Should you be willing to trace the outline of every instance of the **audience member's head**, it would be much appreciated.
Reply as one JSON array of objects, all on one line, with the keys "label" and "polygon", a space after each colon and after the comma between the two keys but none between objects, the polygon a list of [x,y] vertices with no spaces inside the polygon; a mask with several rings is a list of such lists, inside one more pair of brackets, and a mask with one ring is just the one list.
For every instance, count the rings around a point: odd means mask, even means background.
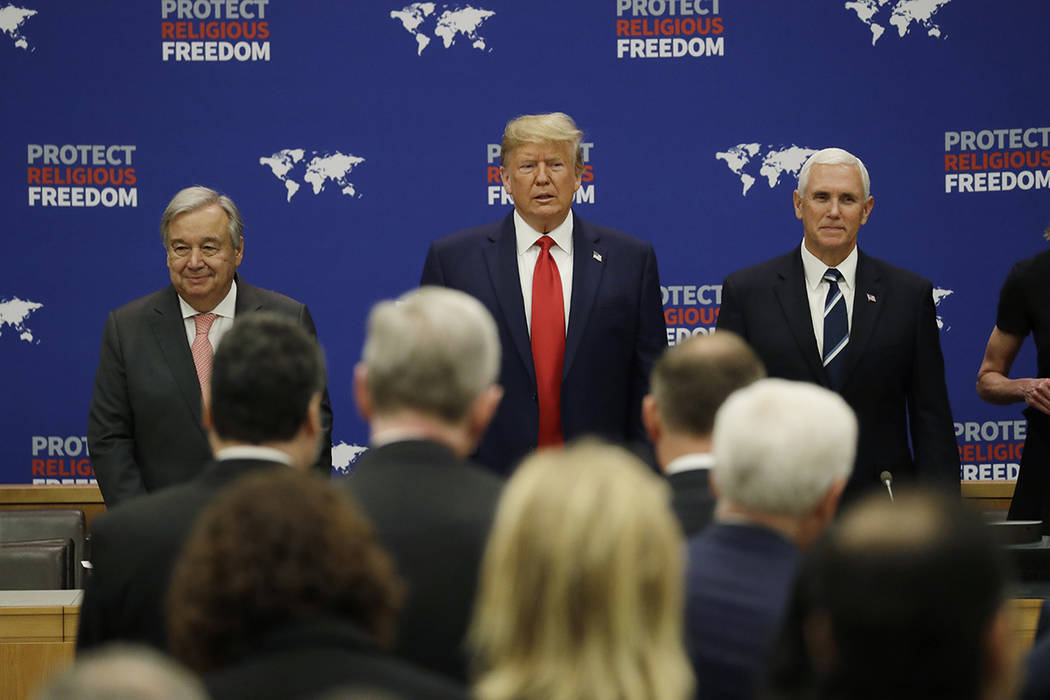
[{"label": "audience member's head", "polygon": [[585,700],[589,698],[682,699],[692,690],[692,673],[682,647],[682,565],[681,534],[668,506],[668,488],[635,458],[618,448],[587,442],[561,451],[543,451],[527,459],[511,478],[501,500],[483,561],[478,597],[470,637],[479,670],[474,692],[482,700]]},{"label": "audience member's head", "polygon": [[77,658],[75,665],[54,678],[33,696],[37,700],[206,700],[208,695],[201,681],[194,675],[152,648],[119,644],[114,644]]},{"label": "audience member's head", "polygon": [[744,518],[779,529],[803,547],[808,546],[830,521],[851,472],[855,455],[858,429],[853,411],[838,394],[812,384],[776,379],[762,379],[730,396],[718,411],[714,429],[715,465],[711,473],[719,501],[718,517]]},{"label": "audience member's head", "polygon": [[714,334],[694,336],[668,349],[654,365],[650,379],[651,391],[643,401],[643,417],[648,433],[656,448],[658,461],[664,468],[673,459],[686,451],[709,451],[716,412],[729,395],[766,375],[760,359],[740,337],[730,331],[720,331]]},{"label": "audience member's head", "polygon": [[351,622],[383,645],[391,643],[403,590],[392,562],[376,540],[372,526],[345,490],[330,482],[295,470],[280,468],[241,478],[221,493],[199,517],[174,571],[168,599],[169,638],[172,654],[199,672],[225,667],[247,656],[265,636],[304,619],[332,616]]},{"label": "audience member's head", "polygon": [[955,498],[937,492],[898,492],[895,503],[882,494],[872,495],[846,512],[809,554],[801,569],[794,596],[771,665],[771,697],[810,697],[861,700],[948,698],[970,700],[1012,697],[1018,666],[1010,648],[1011,626],[1005,599],[1008,576],[1006,560],[989,527]]},{"label": "audience member's head", "polygon": [[299,324],[287,318],[270,313],[256,312],[238,317],[230,331],[225,334],[215,353],[209,390],[204,397],[204,423],[210,430],[213,449],[234,444],[256,444],[280,446],[293,457],[297,466],[306,467],[315,461],[319,447],[321,394],[324,384],[324,365],[321,351],[315,339]]},{"label": "audience member's head", "polygon": [[496,383],[500,367],[500,345],[497,327],[490,314],[479,301],[462,292],[444,288],[424,287],[405,294],[395,301],[383,301],[374,306],[369,316],[362,360],[355,369],[355,398],[359,411],[371,424],[373,435],[388,429],[409,430],[448,443],[463,457],[472,452],[496,410],[503,392]]}]

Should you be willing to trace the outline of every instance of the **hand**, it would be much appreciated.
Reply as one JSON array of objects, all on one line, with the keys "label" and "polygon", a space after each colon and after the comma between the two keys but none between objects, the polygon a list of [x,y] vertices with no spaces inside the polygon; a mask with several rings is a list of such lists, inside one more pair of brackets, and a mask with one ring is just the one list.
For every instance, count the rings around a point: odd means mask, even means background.
[{"label": "hand", "polygon": [[1046,414],[1050,414],[1050,379],[1046,378],[1034,378],[1026,381],[1022,389],[1022,393],[1026,404]]}]

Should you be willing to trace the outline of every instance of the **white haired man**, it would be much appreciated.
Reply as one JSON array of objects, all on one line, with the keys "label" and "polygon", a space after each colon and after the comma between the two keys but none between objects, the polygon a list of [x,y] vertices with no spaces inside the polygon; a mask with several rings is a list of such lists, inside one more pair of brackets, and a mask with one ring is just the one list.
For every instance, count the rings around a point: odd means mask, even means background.
[{"label": "white haired man", "polygon": [[857,422],[846,401],[829,390],[809,384],[778,379],[762,379],[728,397],[716,415],[713,437],[715,461],[711,477],[717,500],[715,522],[688,542],[686,635],[701,697],[729,700],[754,698],[758,676],[783,613],[801,549],[808,547],[831,521],[852,469],[857,439]]},{"label": "white haired man", "polygon": [[481,557],[503,483],[501,478],[465,460],[472,454],[498,406],[503,391],[495,383],[500,364],[500,346],[495,322],[479,301],[460,291],[428,286],[374,306],[369,317],[362,359],[355,369],[354,393],[357,407],[370,426],[370,449],[360,457],[346,482],[376,526],[380,541],[396,560],[398,571],[409,586],[394,652],[413,663],[461,681],[467,680],[467,660],[462,644],[469,622]]},{"label": "white haired man", "polygon": [[756,350],[770,376],[809,382],[838,391],[855,411],[860,427],[857,461],[844,498],[849,501],[868,490],[880,488],[880,474],[888,469],[896,481],[922,481],[958,490],[960,464],[946,385],[931,283],[918,275],[865,254],[856,247],[859,228],[867,222],[874,204],[867,170],[859,158],[839,148],[829,148],[814,153],[800,170],[798,188],[793,194],[794,212],[803,225],[803,242],[788,253],[729,275],[724,281],[718,328],[737,332]]},{"label": "white haired man", "polygon": [[514,198],[514,210],[500,222],[462,231],[433,242],[424,265],[421,283],[461,289],[480,300],[496,319],[504,351],[500,380],[506,395],[475,458],[498,473],[508,473],[528,451],[591,433],[618,444],[647,445],[640,404],[647,391],[650,368],[667,344],[655,251],[650,244],[618,231],[586,222],[570,210],[584,173],[582,133],[565,113],[520,116],[507,124],[503,137],[500,170],[505,189]]}]

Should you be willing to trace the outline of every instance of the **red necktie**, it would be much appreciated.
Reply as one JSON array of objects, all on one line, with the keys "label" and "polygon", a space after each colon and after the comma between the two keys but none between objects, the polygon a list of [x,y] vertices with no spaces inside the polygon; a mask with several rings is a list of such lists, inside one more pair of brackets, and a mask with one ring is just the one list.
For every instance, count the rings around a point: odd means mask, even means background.
[{"label": "red necktie", "polygon": [[545,234],[534,244],[541,246],[533,276],[531,326],[531,342],[536,375],[539,415],[538,446],[557,445],[563,442],[561,427],[560,394],[565,345],[565,329],[563,291],[557,266],[549,251],[555,241]]},{"label": "red necktie", "polygon": [[202,313],[194,316],[196,334],[191,347],[191,352],[197,372],[202,391],[206,388],[210,380],[213,357],[213,349],[208,336],[211,327],[217,315],[213,313]]}]

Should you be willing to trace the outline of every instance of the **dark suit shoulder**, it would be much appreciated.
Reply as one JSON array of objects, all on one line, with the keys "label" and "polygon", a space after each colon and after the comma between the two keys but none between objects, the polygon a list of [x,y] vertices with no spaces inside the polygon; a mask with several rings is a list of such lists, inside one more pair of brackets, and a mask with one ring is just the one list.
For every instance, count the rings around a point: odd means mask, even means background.
[{"label": "dark suit shoulder", "polygon": [[172,516],[185,512],[188,506],[204,500],[212,493],[194,481],[165,488],[153,493],[136,496],[101,514],[94,518],[90,528],[93,538],[108,540],[115,536],[127,541],[133,541],[139,538],[149,539],[155,535],[154,525],[165,527],[170,524]]},{"label": "dark suit shoulder", "polygon": [[756,280],[773,279],[775,275],[784,274],[796,266],[801,270],[801,255],[797,247],[784,254],[740,269],[732,273],[725,278],[727,284],[735,283],[746,284]]},{"label": "dark suit shoulder", "polygon": [[265,310],[289,311],[293,310],[297,311],[305,305],[298,300],[278,292],[248,284],[238,278],[238,312],[243,308],[247,311],[253,310],[247,306],[259,305]]},{"label": "dark suit shoulder", "polygon": [[870,277],[881,277],[892,280],[895,288],[905,287],[917,290],[932,288],[932,283],[926,278],[910,270],[890,263],[884,260],[870,256],[860,250],[858,264],[858,275],[862,274],[861,266],[865,266],[864,274]]},{"label": "dark suit shoulder", "polygon": [[112,314],[120,319],[138,317],[145,313],[152,313],[154,309],[177,308],[178,304],[177,295],[173,287],[170,285],[166,287],[128,302],[114,310]]},{"label": "dark suit shoulder", "polygon": [[619,246],[639,251],[646,251],[652,248],[652,244],[645,240],[620,230],[587,221],[576,215],[574,219],[574,227],[578,226],[583,234],[590,239],[598,239],[601,243]]},{"label": "dark suit shoulder", "polygon": [[[509,216],[499,221],[460,230],[439,238],[432,242],[432,247],[438,250],[455,249],[465,245],[469,246],[495,238],[504,226],[508,226]],[[513,226],[512,219],[509,224]]]},{"label": "dark suit shoulder", "polygon": [[346,481],[351,490],[360,491],[376,488],[384,489],[407,480],[417,484],[433,481],[441,482],[445,488],[457,484],[468,484],[474,488],[495,495],[502,490],[505,481],[494,473],[471,462],[459,459],[450,449],[437,443],[423,440],[408,440],[392,443],[368,450],[358,458],[353,471]]}]

